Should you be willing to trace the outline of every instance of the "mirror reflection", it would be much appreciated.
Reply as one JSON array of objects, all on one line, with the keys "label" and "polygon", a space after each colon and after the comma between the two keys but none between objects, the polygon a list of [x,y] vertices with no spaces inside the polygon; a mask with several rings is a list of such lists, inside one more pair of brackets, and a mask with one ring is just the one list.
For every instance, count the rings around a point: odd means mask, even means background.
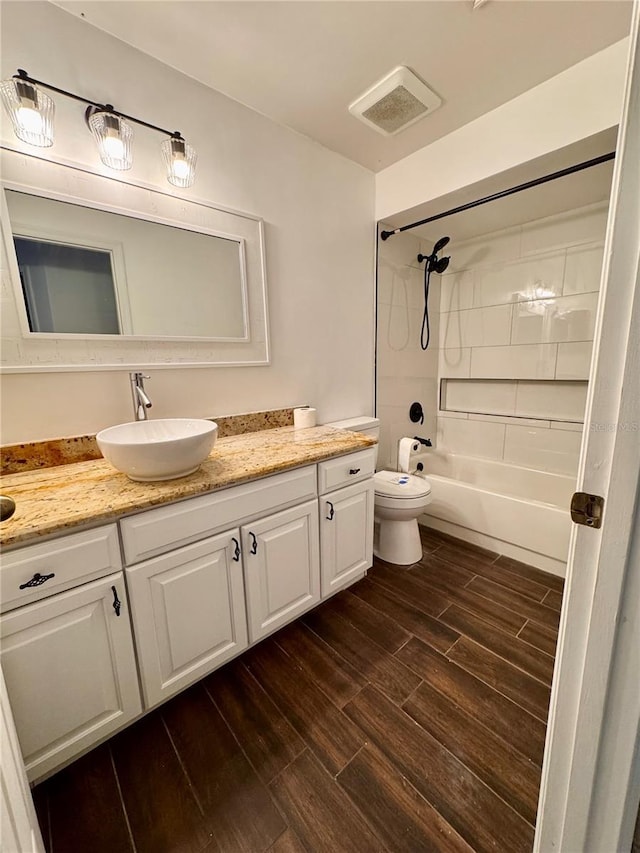
[{"label": "mirror reflection", "polygon": [[201,338],[227,340],[247,340],[247,331],[244,244],[242,238],[222,237],[7,189],[6,196],[28,327],[33,334],[116,335],[157,338]]}]

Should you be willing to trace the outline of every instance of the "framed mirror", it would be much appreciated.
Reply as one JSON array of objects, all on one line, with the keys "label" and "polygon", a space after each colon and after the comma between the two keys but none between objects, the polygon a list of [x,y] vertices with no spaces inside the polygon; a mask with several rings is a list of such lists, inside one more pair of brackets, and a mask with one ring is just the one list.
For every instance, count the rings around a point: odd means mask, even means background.
[{"label": "framed mirror", "polygon": [[226,365],[268,364],[268,347],[263,224],[259,218],[190,200],[10,151],[2,151],[3,192],[2,197],[3,260],[2,301],[2,364],[5,371],[23,371]]}]

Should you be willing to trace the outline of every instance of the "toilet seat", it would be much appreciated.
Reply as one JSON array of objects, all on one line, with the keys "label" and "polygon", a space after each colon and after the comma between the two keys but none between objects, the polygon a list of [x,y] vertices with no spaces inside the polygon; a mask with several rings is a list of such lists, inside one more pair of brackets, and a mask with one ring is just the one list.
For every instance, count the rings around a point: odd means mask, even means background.
[{"label": "toilet seat", "polygon": [[387,498],[397,501],[412,501],[423,499],[431,494],[431,484],[427,479],[413,475],[392,471],[381,471],[374,474],[374,488],[376,497]]}]

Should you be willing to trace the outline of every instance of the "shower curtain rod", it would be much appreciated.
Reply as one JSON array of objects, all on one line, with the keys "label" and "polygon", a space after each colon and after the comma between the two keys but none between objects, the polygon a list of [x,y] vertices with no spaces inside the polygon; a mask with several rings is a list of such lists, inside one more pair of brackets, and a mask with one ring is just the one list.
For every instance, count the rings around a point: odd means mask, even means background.
[{"label": "shower curtain rod", "polygon": [[549,174],[479,199],[459,206],[438,214],[390,231],[381,231],[380,236],[383,241],[394,235],[454,214],[459,213],[508,196],[513,194],[548,182],[601,164],[614,159],[616,155],[614,151]]}]

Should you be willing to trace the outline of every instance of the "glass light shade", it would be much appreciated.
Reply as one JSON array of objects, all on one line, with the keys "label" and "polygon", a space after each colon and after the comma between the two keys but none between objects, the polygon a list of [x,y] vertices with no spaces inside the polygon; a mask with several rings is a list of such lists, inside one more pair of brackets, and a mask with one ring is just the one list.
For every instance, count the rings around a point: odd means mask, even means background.
[{"label": "glass light shade", "polygon": [[132,151],[133,129],[125,120],[113,113],[102,111],[96,111],[88,119],[88,125],[97,143],[101,160],[107,167],[118,170],[129,170],[132,165]]},{"label": "glass light shade", "polygon": [[192,186],[195,179],[195,169],[197,158],[196,150],[180,137],[172,137],[162,142],[161,147],[162,154],[167,170],[167,179],[171,184],[183,188]]},{"label": "glass light shade", "polygon": [[14,132],[18,138],[31,145],[42,147],[50,147],[53,143],[53,120],[55,108],[53,100],[33,84],[21,79],[12,78],[4,81],[0,84],[0,90],[3,102],[12,122]]}]

